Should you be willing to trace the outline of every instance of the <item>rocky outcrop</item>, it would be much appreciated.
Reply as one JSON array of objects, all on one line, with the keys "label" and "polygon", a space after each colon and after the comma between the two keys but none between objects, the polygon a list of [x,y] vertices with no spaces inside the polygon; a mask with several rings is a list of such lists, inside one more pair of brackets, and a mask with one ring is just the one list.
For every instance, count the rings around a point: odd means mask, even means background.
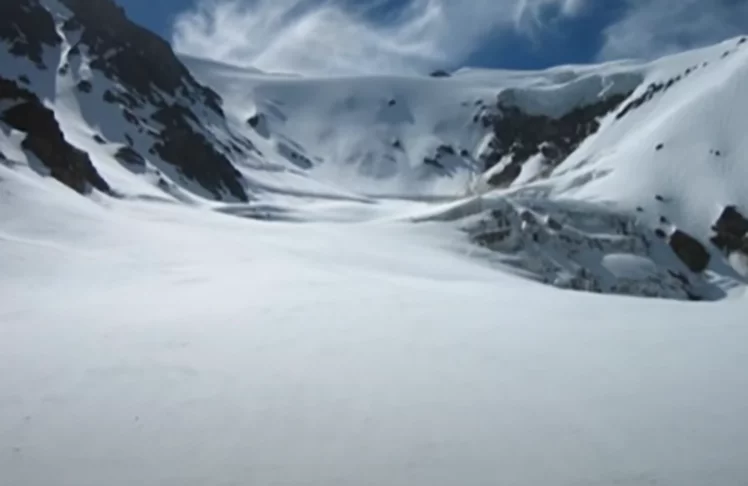
[{"label": "rocky outcrop", "polygon": [[159,110],[152,116],[153,120],[159,122],[163,127],[160,134],[160,140],[154,144],[153,149],[163,160],[172,161],[179,161],[179,168],[184,176],[198,181],[218,199],[222,199],[222,191],[227,190],[237,199],[245,202],[249,200],[241,183],[241,175],[233,166],[228,159],[194,129],[188,120],[197,123],[192,113],[177,105],[173,105]]},{"label": "rocky outcrop", "polygon": [[64,25],[67,31],[81,31],[80,43],[88,47],[91,60],[91,68],[99,70],[109,78],[127,87],[131,94],[137,94],[156,105],[163,101],[158,96],[159,92],[173,96],[181,96],[192,102],[200,102],[218,114],[223,114],[220,97],[210,89],[199,84],[176,56],[166,41],[150,31],[135,24],[127,18],[123,9],[111,0],[59,0],[75,15]]},{"label": "rocky outcrop", "polygon": [[675,230],[668,239],[668,243],[673,251],[690,270],[697,273],[703,272],[707,267],[710,261],[710,255],[708,251],[698,240],[686,233],[680,230]]},{"label": "rocky outcrop", "polygon": [[[98,101],[110,106],[102,111],[95,103],[81,103],[84,118],[120,116],[126,123],[120,132],[116,122],[104,124],[106,128],[97,139],[102,143],[127,144],[133,152],[191,190],[205,189],[213,198],[240,201],[248,201],[243,175],[232,165],[232,160],[245,158],[255,149],[249,140],[234,133],[228,127],[219,96],[212,90],[199,84],[176,56],[167,42],[155,34],[131,22],[126,16],[123,9],[111,0],[55,0],[64,6],[53,15],[44,2],[37,0],[14,0],[0,3],[0,39],[9,44],[11,53],[47,70],[38,77],[48,86],[52,76],[73,76],[78,97],[96,96]],[[42,65],[45,48],[57,48],[63,64],[59,73]],[[85,56],[88,74],[81,76],[74,69],[76,58]],[[59,46],[63,40],[73,43],[69,51],[61,52]],[[132,153],[127,153],[127,160],[137,159]],[[59,34],[55,23],[62,25]]]},{"label": "rocky outcrop", "polygon": [[95,169],[86,153],[69,144],[64,137],[53,112],[44,106],[35,94],[19,86],[13,81],[0,77],[0,102],[8,103],[10,107],[0,114],[0,121],[15,129],[27,133],[21,147],[34,155],[49,171],[54,178],[82,194],[89,192],[92,187],[104,192],[110,192],[110,187]]},{"label": "rocky outcrop", "polygon": [[54,21],[45,8],[36,0],[5,0],[0,3],[0,39],[9,44],[9,51],[12,55],[26,57],[40,69],[49,69],[44,63],[43,55],[45,47],[57,47],[62,41],[57,33]]},{"label": "rocky outcrop", "polygon": [[437,78],[444,78],[452,76],[446,71],[444,70],[437,70],[430,73],[430,77]]},{"label": "rocky outcrop", "polygon": [[132,168],[143,169],[146,167],[146,160],[137,152],[130,147],[124,146],[119,148],[115,154],[115,159],[124,165]]},{"label": "rocky outcrop", "polygon": [[711,239],[712,243],[723,252],[727,254],[738,251],[748,255],[748,219],[739,212],[736,206],[726,206],[718,219],[712,227],[714,234]]},{"label": "rocky outcrop", "polygon": [[560,117],[556,118],[544,115],[528,114],[518,107],[499,102],[496,110],[491,110],[481,118],[483,124],[492,130],[493,136],[487,150],[482,156],[487,171],[500,163],[504,165],[488,180],[491,186],[507,186],[519,176],[522,166],[533,156],[539,154],[543,156],[546,168],[549,170],[558,165],[577,149],[584,140],[598,131],[601,117],[615,110],[630,94],[616,94],[594,103],[577,107]]}]

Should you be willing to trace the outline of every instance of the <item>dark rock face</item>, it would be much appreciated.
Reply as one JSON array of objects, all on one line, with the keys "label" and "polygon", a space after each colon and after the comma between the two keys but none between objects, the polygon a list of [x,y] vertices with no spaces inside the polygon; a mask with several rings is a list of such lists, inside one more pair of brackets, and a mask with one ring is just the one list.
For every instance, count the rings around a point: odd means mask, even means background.
[{"label": "dark rock face", "polygon": [[500,172],[491,176],[488,180],[489,185],[497,187],[504,187],[509,185],[521,174],[522,168],[521,164],[510,163],[509,165]]},{"label": "dark rock face", "polygon": [[261,122],[262,116],[261,114],[256,114],[247,119],[247,124],[253,128],[257,128]]},{"label": "dark rock face", "polygon": [[653,99],[656,95],[664,93],[699,69],[707,67],[709,63],[705,63],[700,66],[696,65],[687,68],[683,73],[672,77],[665,81],[651,83],[641,95],[628,102],[616,116],[617,120],[623,119],[626,115],[642,106]]},{"label": "dark rock face", "polygon": [[443,70],[436,70],[431,73],[430,76],[436,78],[441,78],[450,77],[449,73]]},{"label": "dark rock face", "polygon": [[[153,148],[164,161],[179,161],[179,167],[182,173],[188,178],[200,181],[201,185],[213,193],[216,198],[220,199],[222,190],[228,190],[233,196],[242,201],[248,201],[248,197],[240,183],[241,175],[223,154],[217,151],[215,147],[195,131],[187,120],[197,121],[192,113],[177,105],[160,109],[151,117],[164,126],[161,135],[161,141],[154,144]],[[204,164],[207,160],[211,164]]]},{"label": "dark rock face", "polygon": [[703,272],[707,267],[710,261],[710,254],[700,242],[681,230],[677,230],[669,236],[669,244],[672,250],[691,271],[698,273]]},{"label": "dark rock face", "polygon": [[97,172],[86,153],[70,145],[64,138],[53,112],[45,107],[36,95],[25,89],[20,87],[13,81],[0,77],[0,101],[8,101],[15,103],[0,116],[0,120],[10,126],[27,134],[21,146],[37,157],[49,170],[53,177],[80,193],[88,192],[91,186],[103,192],[110,192],[110,187]]},{"label": "dark rock face", "polygon": [[78,90],[85,93],[90,93],[93,89],[93,87],[90,81],[82,80],[77,85]]},{"label": "dark rock face", "polygon": [[[71,76],[70,62],[86,48],[94,76],[89,79],[78,79],[76,87],[81,96],[94,92],[97,79],[107,78],[114,85],[103,93],[103,102],[118,107],[117,112],[127,124],[125,129],[118,131],[116,122],[104,124],[102,140],[130,145],[132,150],[150,154],[149,161],[164,171],[188,179],[205,189],[217,199],[248,200],[241,173],[234,168],[229,157],[243,158],[255,149],[249,140],[231,133],[222,110],[220,97],[213,91],[199,84],[176,56],[168,43],[156,35],[128,20],[123,9],[110,0],[58,0],[67,9],[56,19],[39,0],[0,0],[0,41],[5,41],[14,55],[26,58],[41,68],[45,46],[59,47],[62,35],[77,41],[63,57],[62,71]],[[148,118],[153,112],[152,118],[163,126],[163,130],[154,129]],[[82,113],[95,122],[99,112]],[[61,35],[56,30],[56,22],[62,22]],[[56,74],[50,71],[47,78]]]},{"label": "dark rock face", "polygon": [[748,233],[748,219],[739,212],[735,206],[726,206],[718,219],[712,228],[715,234],[711,239],[712,243],[722,251],[728,254],[735,251],[740,251],[748,254],[748,238],[745,237]]},{"label": "dark rock face", "polygon": [[[238,200],[247,201],[248,197],[242,185],[242,177],[227,158],[220,145],[200,129],[201,123],[193,107],[205,106],[220,118],[224,117],[220,97],[213,91],[199,84],[177,58],[166,41],[129,21],[120,7],[110,0],[61,0],[75,15],[71,30],[83,26],[81,42],[89,47],[92,57],[91,68],[99,70],[125,88],[116,92],[108,90],[104,95],[105,102],[123,106],[122,116],[131,124],[142,129],[140,121],[134,112],[147,104],[160,108],[151,117],[164,127],[155,137],[151,150],[164,161],[176,167],[182,175],[197,182],[218,199],[223,199],[225,190]],[[164,95],[173,96],[174,102],[166,102]]]},{"label": "dark rock face", "polygon": [[489,145],[489,150],[483,157],[486,171],[508,157],[509,161],[502,171],[492,177],[489,181],[490,185],[502,186],[510,184],[521,172],[522,165],[534,155],[541,154],[545,157],[548,168],[553,168],[559,164],[578,148],[583,141],[599,129],[599,119],[614,110],[627,98],[629,94],[621,94],[611,96],[598,102],[578,107],[558,118],[541,115],[533,115],[523,112],[520,108],[499,102],[498,109],[495,114],[484,115],[482,119],[484,126],[491,128],[494,136]]},{"label": "dark rock face", "polygon": [[[43,63],[43,51],[45,46],[55,47],[60,44],[61,40],[57,33],[54,21],[45,8],[36,0],[3,0],[0,4],[0,40],[6,41],[10,46],[9,50],[12,55],[27,57],[41,69],[48,68]],[[24,34],[19,36],[19,32]]]},{"label": "dark rock face", "polygon": [[442,172],[448,174],[455,170],[457,166],[467,166],[470,162],[470,154],[465,151],[458,152],[452,145],[444,144],[440,144],[436,149],[433,155],[426,156],[423,160],[424,165],[437,169]]},{"label": "dark rock face", "polygon": [[218,114],[223,114],[220,104],[220,97],[211,90],[200,85],[178,59],[167,42],[155,34],[133,23],[126,17],[123,9],[110,0],[61,0],[61,2],[73,12],[74,17],[66,26],[66,30],[76,30],[82,27],[81,43],[88,46],[91,57],[91,68],[100,70],[129,89],[155,103],[161,100],[154,97],[154,88],[171,95],[181,95],[193,102],[201,101]]},{"label": "dark rock face", "polygon": [[144,168],[146,166],[146,162],[144,158],[137,152],[130,147],[122,147],[116,152],[115,157],[120,163],[131,166],[140,168]]}]

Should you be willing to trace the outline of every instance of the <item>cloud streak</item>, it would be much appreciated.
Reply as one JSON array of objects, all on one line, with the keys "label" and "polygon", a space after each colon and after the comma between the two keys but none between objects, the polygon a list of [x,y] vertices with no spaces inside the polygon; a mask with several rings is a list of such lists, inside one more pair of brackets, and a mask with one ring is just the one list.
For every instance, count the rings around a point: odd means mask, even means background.
[{"label": "cloud streak", "polygon": [[633,57],[650,59],[689,49],[713,44],[731,37],[745,34],[748,27],[748,3],[742,0],[627,0],[628,12],[621,20],[606,28],[604,32],[605,41],[600,52],[600,59],[629,58]]},{"label": "cloud streak", "polygon": [[[553,49],[553,45],[543,46],[542,40],[547,28],[564,31],[564,21],[583,17],[595,1],[606,2],[604,8],[622,12],[618,18],[589,22],[600,33],[599,60],[637,57],[650,58],[712,43],[741,34],[748,22],[748,2],[740,0],[321,0],[197,0],[194,8],[180,14],[174,23],[173,44],[178,52],[239,65],[253,66],[266,71],[321,75],[421,73],[440,68],[460,67],[475,52],[506,33],[538,41],[539,49]],[[562,32],[566,36],[574,36],[575,32]]]},{"label": "cloud streak", "polygon": [[587,4],[585,0],[409,0],[394,5],[392,0],[353,2],[349,0],[200,0],[195,8],[178,16],[174,25],[173,44],[178,52],[240,65],[251,65],[267,71],[300,73],[311,75],[420,72],[461,63],[490,36],[503,31],[508,31],[530,35],[549,21],[579,15]]}]

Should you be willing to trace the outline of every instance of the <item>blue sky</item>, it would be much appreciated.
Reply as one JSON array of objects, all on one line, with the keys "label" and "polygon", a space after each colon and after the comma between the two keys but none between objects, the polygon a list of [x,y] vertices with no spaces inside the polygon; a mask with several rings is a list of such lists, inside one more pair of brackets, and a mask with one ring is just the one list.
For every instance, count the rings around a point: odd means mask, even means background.
[{"label": "blue sky", "polygon": [[178,51],[230,63],[252,65],[268,70],[309,73],[422,72],[432,69],[465,66],[524,69],[571,63],[583,63],[627,57],[653,57],[718,41],[748,32],[748,0],[168,0],[119,0],[132,19],[172,41]]}]

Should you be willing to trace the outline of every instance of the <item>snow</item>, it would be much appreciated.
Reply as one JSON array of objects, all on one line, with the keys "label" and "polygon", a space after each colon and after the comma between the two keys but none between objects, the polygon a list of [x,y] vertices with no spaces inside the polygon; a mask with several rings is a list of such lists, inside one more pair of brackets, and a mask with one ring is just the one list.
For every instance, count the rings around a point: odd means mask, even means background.
[{"label": "snow", "polygon": [[[28,169],[18,133],[0,129],[0,212],[0,473],[4,485],[301,485],[476,486],[490,484],[587,486],[592,485],[739,486],[748,479],[748,366],[745,280],[717,255],[700,284],[721,296],[718,302],[693,303],[566,291],[532,280],[547,269],[511,264],[507,255],[471,243],[468,228],[500,209],[532,209],[545,229],[553,216],[580,238],[609,238],[621,220],[649,235],[661,217],[703,239],[724,203],[747,209],[743,100],[747,61],[743,48],[722,59],[731,42],[651,63],[615,63],[593,67],[567,66],[543,72],[461,71],[451,78],[294,78],[188,59],[197,76],[223,93],[232,131],[249,136],[264,156],[236,162],[255,198],[249,204],[223,204],[205,199],[198,189],[170,194],[157,188],[150,159],[143,174],[126,170],[113,157],[117,144],[94,142],[93,135],[122,132],[97,100],[109,81],[89,69],[85,51],[68,74],[58,75],[45,95],[69,141],[89,152],[95,166],[123,197],[83,196]],[[634,98],[652,81],[665,79],[707,59],[712,63],[616,122],[613,116],[547,179],[535,180],[540,159],[523,169],[523,182],[503,191],[464,197],[480,170],[474,158],[486,132],[472,123],[474,115],[503,92],[550,114],[610,90],[628,90],[641,81]],[[610,249],[577,255],[607,284],[656,276],[681,265],[662,243],[647,254],[621,250],[615,240]],[[470,151],[468,160],[448,157],[444,173],[425,170],[422,161],[443,144]],[[567,245],[532,246],[533,265],[574,263]],[[90,95],[75,91],[76,76],[92,80],[96,90]],[[260,134],[245,119],[259,111],[267,117]],[[48,57],[66,62],[69,41]],[[303,169],[290,153],[308,158],[313,167]],[[519,220],[524,227],[511,242],[522,243],[529,221]],[[50,76],[39,76],[38,90],[45,90]],[[13,73],[28,69],[14,61]]]},{"label": "snow", "polygon": [[53,191],[2,167],[3,211],[0,292],[6,297],[0,315],[3,398],[0,405],[0,468],[7,484],[312,484],[547,484],[742,484],[747,476],[748,429],[744,418],[748,402],[743,299],[711,305],[683,304],[562,292],[493,270],[470,256],[463,238],[446,223],[293,224],[252,221],[181,206],[125,201],[92,202],[63,189]]}]

